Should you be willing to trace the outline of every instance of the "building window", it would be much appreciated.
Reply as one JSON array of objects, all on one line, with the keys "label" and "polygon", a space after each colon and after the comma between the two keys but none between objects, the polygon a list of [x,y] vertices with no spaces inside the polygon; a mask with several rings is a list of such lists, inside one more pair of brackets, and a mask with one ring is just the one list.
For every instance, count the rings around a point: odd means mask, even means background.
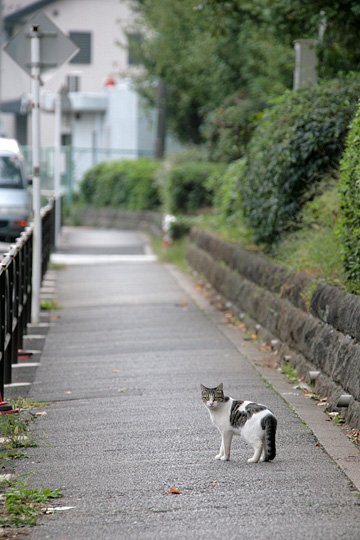
[{"label": "building window", "polygon": [[69,32],[69,37],[79,49],[79,52],[71,59],[70,63],[75,64],[91,64],[91,32]]},{"label": "building window", "polygon": [[128,47],[128,65],[137,65],[141,63],[140,58],[140,49],[142,41],[142,35],[139,33],[127,33]]}]

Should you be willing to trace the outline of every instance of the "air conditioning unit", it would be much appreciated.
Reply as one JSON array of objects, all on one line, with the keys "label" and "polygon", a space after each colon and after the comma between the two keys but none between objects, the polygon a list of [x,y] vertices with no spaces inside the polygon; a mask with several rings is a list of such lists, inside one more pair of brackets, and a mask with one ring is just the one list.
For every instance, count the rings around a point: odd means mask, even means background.
[{"label": "air conditioning unit", "polygon": [[81,88],[81,76],[78,74],[69,74],[66,79],[66,83],[67,91],[70,92],[80,92]]}]

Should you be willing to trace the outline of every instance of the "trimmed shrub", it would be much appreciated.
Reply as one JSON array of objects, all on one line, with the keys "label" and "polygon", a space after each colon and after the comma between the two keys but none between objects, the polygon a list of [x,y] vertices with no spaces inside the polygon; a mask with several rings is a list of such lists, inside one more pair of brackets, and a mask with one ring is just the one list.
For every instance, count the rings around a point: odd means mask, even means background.
[{"label": "trimmed shrub", "polygon": [[120,207],[132,210],[150,210],[158,208],[161,204],[159,192],[156,181],[156,174],[159,166],[157,162],[146,158],[135,160],[127,160],[101,163],[93,167],[86,172],[80,184],[80,195],[83,201],[87,204],[98,207]]},{"label": "trimmed shrub", "polygon": [[211,206],[213,199],[212,177],[222,173],[225,165],[206,162],[192,162],[175,165],[167,172],[165,187],[167,204],[169,212],[175,214],[183,213],[188,214],[195,213],[197,210]]},{"label": "trimmed shrub", "polygon": [[96,165],[90,169],[86,172],[80,185],[80,190],[81,196],[84,202],[91,205],[94,199],[98,178],[102,176],[107,165],[108,164],[104,162]]},{"label": "trimmed shrub", "polygon": [[340,202],[340,216],[338,230],[342,246],[343,264],[345,274],[349,282],[350,289],[354,292],[360,293],[360,106],[359,106],[347,138],[345,151],[341,161],[341,170],[339,186]]},{"label": "trimmed shrub", "polygon": [[294,92],[289,91],[275,101],[273,106],[266,110],[247,148],[247,164],[241,178],[239,179],[245,219],[252,230],[256,243],[273,244],[284,231],[293,227],[296,222],[298,212],[304,203],[314,197],[315,185],[326,172],[338,165],[349,123],[355,112],[360,89],[360,79],[353,78],[345,80],[336,80]]},{"label": "trimmed shrub", "polygon": [[220,178],[215,178],[213,189],[214,193],[214,197],[213,204],[215,213],[221,223],[229,225],[236,223],[239,216],[242,212],[241,197],[239,186],[239,179],[243,176],[246,165],[246,159],[242,158],[230,164],[224,173]]}]

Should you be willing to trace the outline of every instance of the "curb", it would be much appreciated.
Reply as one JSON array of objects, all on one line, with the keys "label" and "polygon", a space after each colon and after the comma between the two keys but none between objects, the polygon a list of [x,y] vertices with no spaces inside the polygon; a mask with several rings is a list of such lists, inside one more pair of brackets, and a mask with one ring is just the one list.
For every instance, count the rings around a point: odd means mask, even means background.
[{"label": "curb", "polygon": [[356,489],[360,491],[360,451],[349,440],[339,427],[331,423],[325,414],[299,390],[295,389],[291,383],[277,370],[263,365],[267,355],[262,352],[252,343],[243,339],[249,337],[242,331],[225,323],[223,314],[213,306],[202,294],[197,291],[191,278],[183,273],[175,266],[167,264],[167,268],[180,286],[209,318],[213,323],[233,344],[266,382],[272,385],[274,390],[309,428],[325,451],[350,480]]}]

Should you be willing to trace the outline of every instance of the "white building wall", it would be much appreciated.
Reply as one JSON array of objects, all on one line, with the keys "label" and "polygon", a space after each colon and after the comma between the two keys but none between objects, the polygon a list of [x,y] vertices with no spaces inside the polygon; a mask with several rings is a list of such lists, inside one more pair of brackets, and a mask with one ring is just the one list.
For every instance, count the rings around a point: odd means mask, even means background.
[{"label": "white building wall", "polygon": [[134,157],[134,152],[137,148],[138,132],[137,128],[138,102],[138,95],[130,89],[128,83],[125,81],[112,88],[107,89],[108,97],[108,108],[106,113],[104,125],[105,129],[109,130],[111,134],[111,138],[110,147],[119,150],[124,150],[130,157]]}]

